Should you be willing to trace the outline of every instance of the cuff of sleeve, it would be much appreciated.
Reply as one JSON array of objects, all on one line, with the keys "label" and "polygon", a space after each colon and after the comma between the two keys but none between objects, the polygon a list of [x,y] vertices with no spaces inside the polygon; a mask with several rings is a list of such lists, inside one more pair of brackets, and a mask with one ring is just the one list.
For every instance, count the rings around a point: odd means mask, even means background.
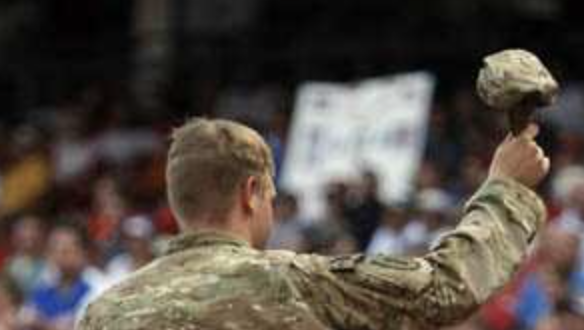
[{"label": "cuff of sleeve", "polygon": [[469,212],[472,209],[485,202],[492,204],[501,205],[510,216],[510,220],[519,223],[532,236],[544,223],[547,215],[546,208],[542,200],[535,192],[524,185],[514,180],[510,179],[497,178],[497,179],[488,179],[469,201],[465,206],[465,212]]}]

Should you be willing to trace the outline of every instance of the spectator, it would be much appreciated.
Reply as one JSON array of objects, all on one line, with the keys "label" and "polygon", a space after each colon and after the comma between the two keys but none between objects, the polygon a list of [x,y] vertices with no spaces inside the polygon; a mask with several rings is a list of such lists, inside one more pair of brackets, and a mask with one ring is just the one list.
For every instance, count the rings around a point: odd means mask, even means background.
[{"label": "spectator", "polygon": [[358,245],[359,250],[365,250],[368,246],[374,232],[380,222],[383,210],[383,206],[379,199],[378,185],[379,185],[376,175],[370,171],[365,171],[362,176],[359,182],[350,186],[349,192],[345,197],[345,217],[347,224],[347,228],[354,237]]},{"label": "spectator", "polygon": [[129,274],[150,262],[154,257],[152,249],[151,242],[155,234],[153,226],[150,219],[144,216],[133,216],[123,221],[121,228],[122,234],[122,248],[124,252],[114,257],[107,265],[106,271],[110,284],[118,282],[126,278]]},{"label": "spectator", "polygon": [[82,309],[84,302],[91,293],[92,285],[83,275],[87,268],[86,251],[80,233],[71,227],[57,227],[51,233],[48,240],[48,259],[53,272],[47,279],[34,289],[26,302],[22,315],[23,323],[27,326],[43,330],[72,330],[78,313]]},{"label": "spectator", "polygon": [[[579,239],[584,241],[584,168],[579,166],[571,166],[561,170],[557,176],[553,183],[555,195],[560,204],[561,211],[554,222],[567,231],[579,235]],[[579,260],[580,267],[584,267],[584,244],[580,245]]]},{"label": "spectator", "polygon": [[294,195],[283,192],[277,196],[274,209],[276,222],[270,238],[267,245],[268,249],[286,249],[299,252],[302,251],[303,245],[303,226],[298,217],[298,207],[296,198]]},{"label": "spectator", "polygon": [[444,185],[443,180],[444,182],[443,174],[437,163],[429,160],[424,160],[420,165],[416,179],[415,183],[415,187],[417,190],[421,190],[433,188],[438,188]]},{"label": "spectator", "polygon": [[327,187],[326,198],[326,214],[324,218],[315,222],[304,229],[304,251],[311,253],[330,254],[343,253],[350,253],[358,250],[359,248],[355,239],[346,228],[347,221],[345,212],[346,208],[347,195],[347,184],[340,182],[334,182]]},{"label": "spectator", "polygon": [[92,209],[88,219],[88,231],[90,238],[98,244],[100,250],[105,258],[108,259],[118,253],[120,248],[119,230],[121,222],[128,212],[126,203],[121,193],[118,182],[111,176],[106,175],[97,179],[93,186]]},{"label": "spectator", "polygon": [[11,239],[13,250],[12,255],[7,265],[7,272],[16,283],[21,291],[27,296],[39,282],[41,276],[46,269],[46,263],[43,255],[44,243],[44,230],[43,221],[38,217],[31,215],[27,215],[18,219],[13,229]]},{"label": "spectator", "polygon": [[577,267],[579,246],[580,242],[578,236],[572,234],[550,226],[543,235],[540,247],[541,258],[535,272],[530,273],[527,277],[522,288],[519,293],[519,298],[516,306],[517,320],[517,325],[524,329],[557,328],[553,324],[557,323],[554,312],[563,306],[569,306],[584,297],[584,273]]},{"label": "spectator", "polygon": [[304,237],[304,251],[310,253],[314,253],[326,255],[330,255],[349,254],[358,251],[358,246],[352,236],[342,229],[342,227],[337,224],[329,222],[322,222],[312,225],[305,230]]},{"label": "spectator", "polygon": [[372,240],[367,249],[367,254],[390,253],[388,254],[402,255],[407,252],[407,240],[404,234],[404,229],[407,223],[407,212],[401,207],[387,207],[383,214],[382,222],[375,232]]},{"label": "spectator", "polygon": [[440,234],[446,230],[450,225],[447,220],[449,219],[452,209],[452,199],[445,191],[435,188],[428,188],[418,192],[415,199],[415,205],[418,212],[418,216],[409,222],[404,231],[409,252],[415,254],[427,250],[430,244],[436,241]]}]

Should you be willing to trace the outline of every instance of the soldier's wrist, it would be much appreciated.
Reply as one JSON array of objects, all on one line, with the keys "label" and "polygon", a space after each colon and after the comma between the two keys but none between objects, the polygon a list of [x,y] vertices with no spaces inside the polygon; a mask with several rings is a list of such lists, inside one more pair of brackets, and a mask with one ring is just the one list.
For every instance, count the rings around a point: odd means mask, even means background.
[{"label": "soldier's wrist", "polygon": [[[467,210],[473,207],[473,204],[479,203],[483,200],[499,200],[498,204],[508,209],[514,209],[515,216],[519,216],[530,220],[529,222],[533,224],[533,230],[537,230],[545,221],[547,212],[544,203],[538,194],[529,187],[514,179],[506,177],[489,177],[482,186],[469,201],[466,206]],[[522,214],[516,214],[517,211]]]}]

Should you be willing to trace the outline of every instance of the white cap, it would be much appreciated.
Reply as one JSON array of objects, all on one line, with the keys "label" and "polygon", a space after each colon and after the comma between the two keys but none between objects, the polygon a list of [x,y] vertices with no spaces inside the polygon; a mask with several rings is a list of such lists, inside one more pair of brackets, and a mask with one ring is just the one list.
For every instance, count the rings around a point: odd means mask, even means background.
[{"label": "white cap", "polygon": [[149,239],[153,237],[154,233],[154,228],[149,218],[143,215],[136,215],[138,216],[133,216],[124,220],[122,227],[122,232],[126,235],[132,238],[145,239]]},{"label": "white cap", "polygon": [[434,188],[429,188],[421,191],[417,194],[416,199],[416,205],[421,211],[428,212],[436,212],[445,213],[450,211],[453,206],[453,202],[451,197],[447,193],[442,190]]},{"label": "white cap", "polygon": [[576,187],[584,186],[584,167],[575,165],[566,167],[560,170],[555,177],[552,183],[552,189],[554,198],[561,203],[565,203],[568,202],[568,199]]}]

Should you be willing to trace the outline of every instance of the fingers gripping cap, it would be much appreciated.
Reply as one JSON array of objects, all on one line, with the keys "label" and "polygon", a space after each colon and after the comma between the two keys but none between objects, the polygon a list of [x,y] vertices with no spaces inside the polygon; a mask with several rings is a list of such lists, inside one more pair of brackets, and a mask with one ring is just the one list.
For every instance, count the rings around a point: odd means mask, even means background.
[{"label": "fingers gripping cap", "polygon": [[520,104],[528,97],[532,98],[535,97],[535,105],[540,106],[544,106],[553,103],[559,88],[558,84],[549,71],[535,55],[527,51],[519,49],[506,50],[487,56],[484,60],[484,67],[480,70],[477,82],[477,91],[482,100],[492,108],[504,110],[510,109]]}]

